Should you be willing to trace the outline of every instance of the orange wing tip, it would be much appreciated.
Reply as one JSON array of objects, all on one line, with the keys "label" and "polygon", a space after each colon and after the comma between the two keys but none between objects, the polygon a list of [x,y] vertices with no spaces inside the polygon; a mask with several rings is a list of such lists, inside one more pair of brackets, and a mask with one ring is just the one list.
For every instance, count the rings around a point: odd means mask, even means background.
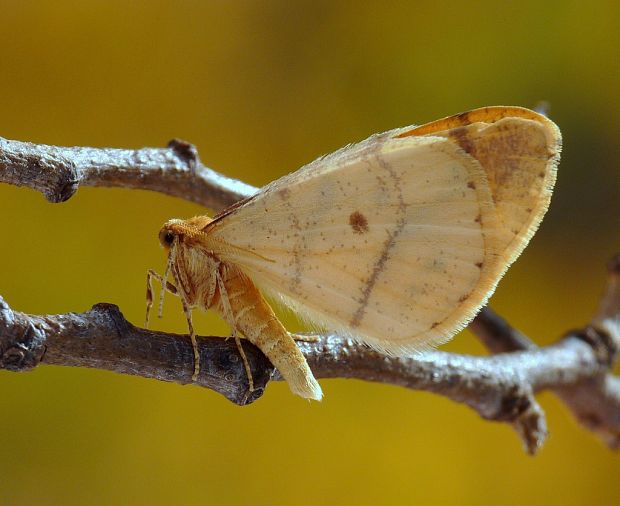
[{"label": "orange wing tip", "polygon": [[509,117],[533,120],[545,125],[550,126],[559,133],[556,125],[544,115],[526,108],[515,106],[490,106],[476,109],[440,119],[405,131],[398,134],[396,138],[402,138],[410,136],[423,136],[446,130],[467,126],[477,122],[486,123],[494,123],[502,119]]}]

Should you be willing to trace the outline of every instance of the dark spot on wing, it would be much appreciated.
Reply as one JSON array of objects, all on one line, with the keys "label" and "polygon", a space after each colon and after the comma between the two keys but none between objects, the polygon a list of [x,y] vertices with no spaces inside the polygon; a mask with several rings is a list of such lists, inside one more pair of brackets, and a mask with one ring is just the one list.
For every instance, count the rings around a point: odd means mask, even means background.
[{"label": "dark spot on wing", "polygon": [[349,223],[353,230],[357,234],[362,234],[368,232],[369,228],[368,225],[368,221],[366,217],[357,210],[350,215],[349,219]]}]

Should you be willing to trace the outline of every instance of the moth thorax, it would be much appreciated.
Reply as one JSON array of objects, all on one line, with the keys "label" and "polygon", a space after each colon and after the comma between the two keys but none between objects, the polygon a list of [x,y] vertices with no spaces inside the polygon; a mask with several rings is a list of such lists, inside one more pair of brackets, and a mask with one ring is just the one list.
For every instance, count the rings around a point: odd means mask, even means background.
[{"label": "moth thorax", "polygon": [[209,307],[210,302],[213,298],[217,285],[219,263],[214,256],[207,253],[203,249],[192,247],[184,247],[180,244],[176,257],[176,275],[188,302],[192,306],[204,306]]}]

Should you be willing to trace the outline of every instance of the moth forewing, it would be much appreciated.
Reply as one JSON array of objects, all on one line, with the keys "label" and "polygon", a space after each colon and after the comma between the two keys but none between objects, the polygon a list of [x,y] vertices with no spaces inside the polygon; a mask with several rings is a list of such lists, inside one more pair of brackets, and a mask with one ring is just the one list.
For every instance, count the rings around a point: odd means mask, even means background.
[{"label": "moth forewing", "polygon": [[[492,227],[496,218],[485,174],[477,161],[465,154],[454,142],[440,137],[397,139],[389,132],[320,159],[271,185],[251,200],[209,227],[209,231],[226,243],[235,241],[240,251],[224,253],[225,257],[242,267],[261,287],[294,303],[294,308],[308,319],[365,341],[382,350],[401,353],[425,349],[451,337],[477,309],[485,295],[475,291],[489,253],[482,227]],[[274,260],[268,263],[253,255],[243,254],[248,249]],[[473,301],[464,304],[473,295]]]}]

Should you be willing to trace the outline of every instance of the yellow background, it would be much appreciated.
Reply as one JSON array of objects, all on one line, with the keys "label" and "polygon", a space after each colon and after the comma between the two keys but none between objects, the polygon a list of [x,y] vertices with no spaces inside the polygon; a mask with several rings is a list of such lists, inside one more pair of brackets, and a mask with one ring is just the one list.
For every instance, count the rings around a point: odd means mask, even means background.
[{"label": "yellow background", "polygon": [[[347,143],[390,128],[423,122],[484,105],[534,105],[545,99],[564,134],[564,152],[552,208],[535,239],[502,282],[491,306],[543,345],[588,321],[602,287],[605,261],[620,248],[620,149],[617,141],[620,130],[620,12],[616,2],[487,2],[183,1],[73,1],[0,1],[0,136],[48,144],[126,147],[163,146],[175,136],[195,143],[205,164],[259,186]],[[44,367],[23,375],[0,371],[0,504],[566,504],[613,504],[620,500],[620,458],[579,426],[551,394],[541,396],[552,434],[537,458],[527,457],[509,426],[485,422],[467,408],[435,396],[384,385],[344,380],[322,381],[326,400],[311,404],[291,395],[285,383],[272,384],[258,403],[241,409],[208,390],[84,369]],[[101,300],[118,304],[131,322],[143,322],[146,268],[162,269],[165,262],[157,241],[158,227],[167,219],[205,212],[196,205],[146,191],[82,188],[70,202],[52,206],[34,191],[1,185],[0,190],[1,241],[0,293],[14,309],[37,314],[82,311]],[[178,302],[169,299],[159,329],[186,332]],[[481,345],[465,332],[444,349],[482,354]],[[225,335],[228,329],[214,316],[200,319],[200,332]]]}]

